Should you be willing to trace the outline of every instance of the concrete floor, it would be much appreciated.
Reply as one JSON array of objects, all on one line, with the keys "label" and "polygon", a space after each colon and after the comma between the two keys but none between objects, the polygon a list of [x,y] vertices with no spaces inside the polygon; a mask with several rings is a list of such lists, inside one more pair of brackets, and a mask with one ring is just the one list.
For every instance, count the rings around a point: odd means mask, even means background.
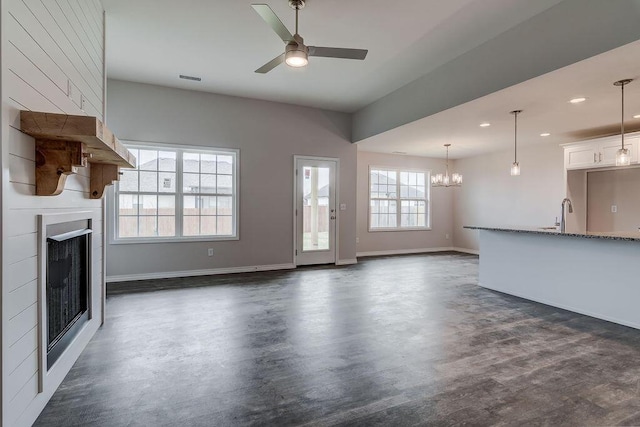
[{"label": "concrete floor", "polygon": [[486,290],[477,285],[478,257],[456,254],[443,254],[366,259],[354,266],[334,268],[304,268],[292,271],[141,282],[112,287],[113,294],[127,288],[138,293],[109,295],[106,324],[95,336],[36,422],[37,426],[189,426],[288,425],[640,425],[640,331]]}]

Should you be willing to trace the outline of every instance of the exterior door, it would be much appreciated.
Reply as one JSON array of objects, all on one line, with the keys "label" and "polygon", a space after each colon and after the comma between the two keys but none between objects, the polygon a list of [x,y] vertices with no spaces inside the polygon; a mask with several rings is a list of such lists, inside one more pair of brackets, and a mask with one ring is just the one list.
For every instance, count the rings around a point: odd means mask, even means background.
[{"label": "exterior door", "polygon": [[311,158],[295,157],[296,200],[295,213],[296,227],[295,253],[296,265],[326,264],[336,262],[336,249],[335,245],[336,225],[336,179],[337,161]]}]

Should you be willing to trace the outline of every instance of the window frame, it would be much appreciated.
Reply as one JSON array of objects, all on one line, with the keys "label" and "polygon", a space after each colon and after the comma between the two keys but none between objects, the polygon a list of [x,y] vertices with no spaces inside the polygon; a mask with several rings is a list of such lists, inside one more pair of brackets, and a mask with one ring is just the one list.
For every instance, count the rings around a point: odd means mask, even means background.
[{"label": "window frame", "polygon": [[[113,231],[110,235],[110,244],[138,244],[155,243],[235,241],[240,240],[239,224],[240,212],[239,194],[240,184],[240,149],[190,145],[122,140],[121,142],[128,148],[176,152],[176,193],[163,193],[158,191],[154,193],[146,192],[127,192],[123,194],[132,194],[143,195],[147,194],[160,196],[165,195],[175,195],[176,236],[141,237],[119,237],[119,181],[114,185],[113,198],[113,222],[112,220]],[[233,234],[228,236],[216,236],[212,235],[196,236],[182,236],[183,230],[184,213],[183,206],[183,196],[188,195],[202,196],[202,193],[183,193],[183,153],[196,152],[200,154],[213,154],[232,155],[234,159],[232,174],[232,183],[233,189],[231,194],[233,211],[232,220]],[[161,183],[157,184],[160,191]]]},{"label": "window frame", "polygon": [[[431,192],[431,170],[427,169],[411,168],[405,168],[385,166],[379,166],[369,165],[368,172],[368,193],[367,226],[368,232],[394,232],[417,231],[428,231],[432,229],[431,222],[432,215]],[[386,199],[376,198],[372,199],[371,192],[372,185],[371,176],[373,170],[384,171],[394,171],[397,173],[396,188],[396,198],[390,198]],[[372,209],[371,204],[371,200],[387,200],[396,202],[396,209],[397,227],[372,227],[371,220]],[[416,173],[425,173],[425,199],[411,198],[402,198],[400,190],[401,185],[400,174],[403,172]],[[417,226],[405,227],[401,226],[402,201],[411,201],[413,200],[425,201],[427,208],[425,212],[426,217],[425,222],[425,226]]]}]

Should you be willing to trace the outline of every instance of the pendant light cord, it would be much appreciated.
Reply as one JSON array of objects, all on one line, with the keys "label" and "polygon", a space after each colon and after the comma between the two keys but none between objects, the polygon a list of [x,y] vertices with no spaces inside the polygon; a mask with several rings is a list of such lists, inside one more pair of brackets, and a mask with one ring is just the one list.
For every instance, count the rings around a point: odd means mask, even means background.
[{"label": "pendant light cord", "polygon": [[623,151],[625,149],[624,142],[625,135],[624,120],[624,90],[625,84],[622,84],[621,87],[622,96],[621,97],[621,131],[622,147]]},{"label": "pendant light cord", "polygon": [[518,116],[518,112],[515,112],[514,114],[515,118],[514,135],[514,163],[518,162],[517,161],[517,128]]},{"label": "pendant light cord", "polygon": [[300,6],[296,5],[296,17],[295,32],[296,36],[298,33],[298,23],[299,7]]}]

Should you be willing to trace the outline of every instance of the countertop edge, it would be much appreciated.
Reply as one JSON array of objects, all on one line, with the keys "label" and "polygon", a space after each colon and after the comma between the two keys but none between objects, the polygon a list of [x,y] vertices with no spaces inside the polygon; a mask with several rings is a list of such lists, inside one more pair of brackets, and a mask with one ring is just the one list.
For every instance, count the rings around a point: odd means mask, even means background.
[{"label": "countertop edge", "polygon": [[548,230],[532,228],[515,228],[493,227],[471,226],[463,226],[463,228],[473,230],[500,231],[500,232],[521,233],[549,235],[564,237],[572,237],[592,239],[612,240],[619,241],[640,241],[640,234],[636,237],[620,235],[591,233],[586,234],[584,233],[572,233],[568,232],[562,233],[556,230]]}]

